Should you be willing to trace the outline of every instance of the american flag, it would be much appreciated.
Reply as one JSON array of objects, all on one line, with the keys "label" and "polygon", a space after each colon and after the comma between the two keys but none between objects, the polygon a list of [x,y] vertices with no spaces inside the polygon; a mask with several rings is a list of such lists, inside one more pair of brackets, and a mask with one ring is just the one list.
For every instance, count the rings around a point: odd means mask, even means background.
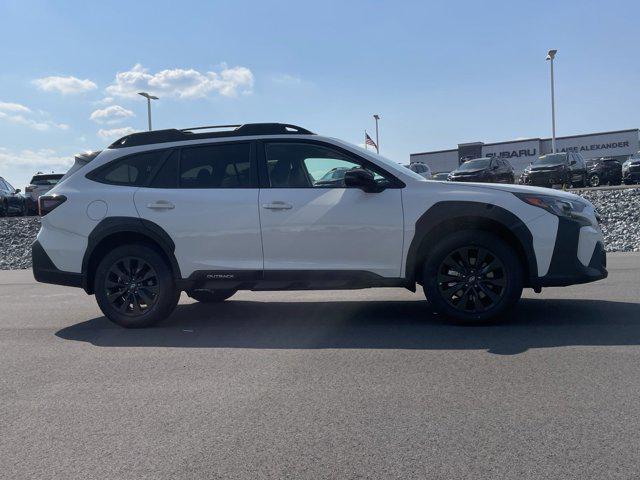
[{"label": "american flag", "polygon": [[374,147],[377,151],[377,146],[376,144],[368,134],[365,130],[365,145],[368,145]]}]

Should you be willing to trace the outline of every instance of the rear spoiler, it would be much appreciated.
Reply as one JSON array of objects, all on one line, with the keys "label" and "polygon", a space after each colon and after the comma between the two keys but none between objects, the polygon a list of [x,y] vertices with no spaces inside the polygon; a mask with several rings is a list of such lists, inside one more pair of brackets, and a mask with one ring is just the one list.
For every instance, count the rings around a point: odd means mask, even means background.
[{"label": "rear spoiler", "polygon": [[75,162],[74,164],[60,180],[58,183],[60,183],[69,177],[78,170],[96,158],[101,152],[101,150],[96,151],[86,152],[77,154],[74,158]]}]

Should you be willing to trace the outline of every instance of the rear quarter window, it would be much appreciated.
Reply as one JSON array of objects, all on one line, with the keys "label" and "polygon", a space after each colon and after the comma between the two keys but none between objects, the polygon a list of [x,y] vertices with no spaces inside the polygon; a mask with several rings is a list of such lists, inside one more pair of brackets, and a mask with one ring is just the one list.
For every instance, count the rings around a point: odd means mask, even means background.
[{"label": "rear quarter window", "polygon": [[87,174],[87,178],[98,182],[112,185],[131,186],[142,186],[146,184],[156,170],[162,163],[170,151],[168,150],[155,150],[157,151],[143,152],[115,160]]}]

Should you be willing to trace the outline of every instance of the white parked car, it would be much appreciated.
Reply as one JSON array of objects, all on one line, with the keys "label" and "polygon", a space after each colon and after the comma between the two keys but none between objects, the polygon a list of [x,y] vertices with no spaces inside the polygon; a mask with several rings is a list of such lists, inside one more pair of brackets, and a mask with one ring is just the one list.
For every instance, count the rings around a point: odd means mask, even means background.
[{"label": "white parked car", "polygon": [[55,173],[45,174],[39,172],[32,177],[29,185],[25,189],[25,195],[27,203],[27,211],[30,213],[37,213],[37,204],[39,197],[43,195],[53,188],[64,175]]},{"label": "white parked car", "polygon": [[427,179],[432,179],[432,173],[430,167],[426,164],[422,162],[415,162],[405,165],[405,167]]},{"label": "white parked car", "polygon": [[[527,287],[535,289],[594,281],[607,276],[603,239],[593,206],[576,195],[540,188],[510,185],[430,182],[399,164],[340,140],[319,136],[299,127],[280,124],[246,124],[229,131],[163,130],[131,134],[113,143],[107,150],[82,157],[62,181],[40,200],[43,224],[33,247],[33,271],[38,281],[81,287],[94,296],[106,317],[125,327],[150,326],[171,314],[182,291],[201,302],[219,302],[232,296],[238,290],[352,289],[370,287],[402,287],[412,290],[421,284],[433,309],[451,318],[472,323],[505,316]],[[328,172],[344,172],[334,179]]]}]

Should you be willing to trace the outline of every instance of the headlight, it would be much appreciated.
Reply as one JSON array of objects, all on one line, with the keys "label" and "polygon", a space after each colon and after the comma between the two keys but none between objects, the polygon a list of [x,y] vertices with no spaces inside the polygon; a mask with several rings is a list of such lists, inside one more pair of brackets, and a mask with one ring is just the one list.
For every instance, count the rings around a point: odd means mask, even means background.
[{"label": "headlight", "polygon": [[516,196],[526,203],[546,210],[558,216],[574,218],[583,212],[586,208],[587,204],[583,202],[575,200],[568,200],[552,196],[541,195],[520,193],[515,193]]}]

